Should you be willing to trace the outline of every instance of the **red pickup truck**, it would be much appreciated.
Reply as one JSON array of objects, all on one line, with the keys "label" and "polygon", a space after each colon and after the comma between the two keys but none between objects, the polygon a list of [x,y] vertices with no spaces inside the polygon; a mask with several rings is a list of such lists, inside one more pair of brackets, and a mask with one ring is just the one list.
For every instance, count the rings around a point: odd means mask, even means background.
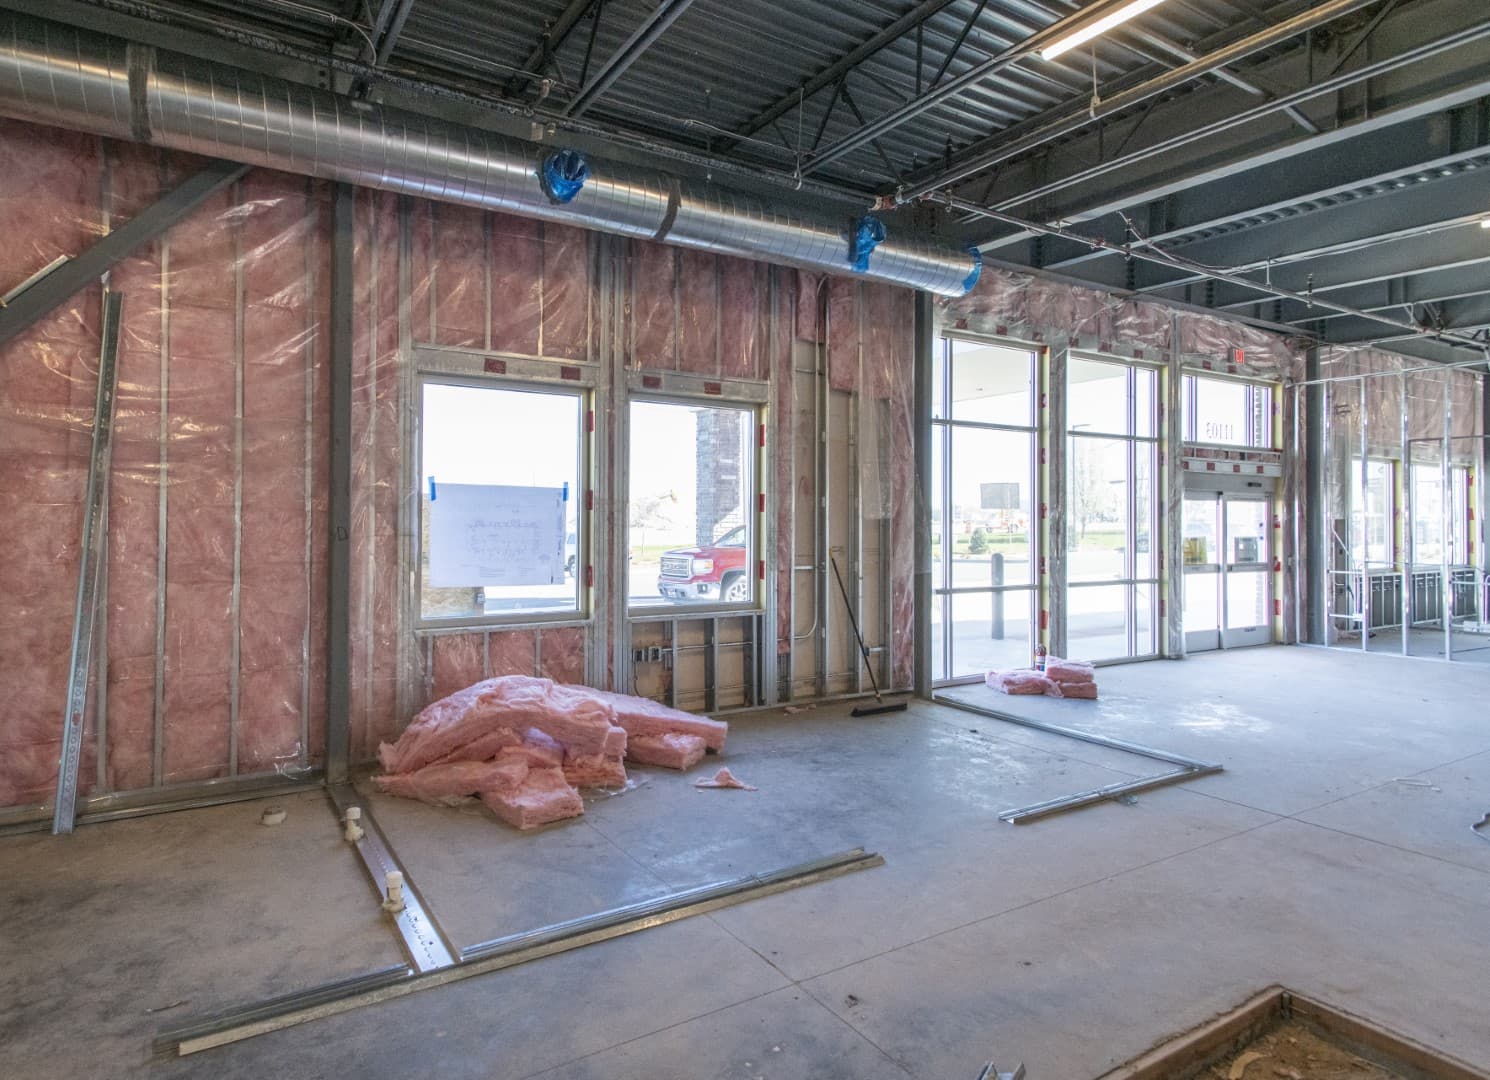
[{"label": "red pickup truck", "polygon": [[724,603],[745,603],[752,599],[747,567],[746,528],[741,526],[730,531],[710,545],[666,551],[660,558],[659,593],[666,599],[677,602],[695,602],[712,600]]}]

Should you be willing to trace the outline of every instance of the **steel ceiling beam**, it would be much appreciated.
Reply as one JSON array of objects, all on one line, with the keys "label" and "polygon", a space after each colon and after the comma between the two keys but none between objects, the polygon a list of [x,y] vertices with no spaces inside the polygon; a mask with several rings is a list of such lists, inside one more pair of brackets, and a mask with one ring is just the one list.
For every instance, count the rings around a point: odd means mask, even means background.
[{"label": "steel ceiling beam", "polygon": [[598,0],[571,0],[531,50],[522,64],[523,71],[509,79],[504,88],[504,96],[515,97],[522,93],[531,79],[530,73],[541,73],[551,57],[561,49],[570,33],[588,11],[597,4]]},{"label": "steel ceiling beam", "polygon": [[[1292,137],[1288,123],[1276,116],[1222,139],[1235,125],[1235,115],[1225,96],[1189,95],[1185,101],[1166,102],[1148,124],[1152,139],[1139,149],[1096,166],[1086,165],[1097,156],[1095,139],[1089,136],[1062,146],[1045,159],[1028,158],[1006,166],[998,175],[996,189],[1008,194],[963,203],[983,205],[1006,214],[1027,201],[1032,187],[1045,189],[1036,211],[1042,221],[1083,222],[1235,177],[1250,170],[1276,167],[1298,156],[1356,140],[1395,125],[1418,122],[1490,95],[1490,72],[1483,44],[1490,36],[1490,23],[1480,20],[1440,37],[1426,37],[1439,25],[1407,24],[1400,28],[1412,37],[1404,51],[1356,70],[1351,75],[1367,84],[1368,96],[1353,95],[1349,110],[1334,117],[1319,136]],[[986,249],[996,249],[1034,235],[999,224],[968,235]],[[1281,58],[1279,71],[1296,78],[1303,78],[1303,56]],[[1456,3],[1459,11],[1468,15],[1473,5],[1446,0],[1435,14]],[[1056,160],[1076,162],[1075,171],[1062,173]],[[1057,178],[1040,184],[1040,176]],[[1048,195],[1062,192],[1059,202]]]},{"label": "steel ceiling beam", "polygon": [[[380,70],[386,66],[401,36],[415,0],[383,0],[376,18],[371,38],[375,51],[371,61],[374,68]],[[371,89],[372,78],[359,78],[354,81],[349,94],[354,98],[365,98]]]},{"label": "steel ceiling beam", "polygon": [[[1473,226],[1430,235],[1409,237],[1385,244],[1375,250],[1368,265],[1356,260],[1325,260],[1318,263],[1304,263],[1273,269],[1272,281],[1292,290],[1333,294],[1344,303],[1370,311],[1396,303],[1448,299],[1490,287],[1490,238]],[[1215,289],[1214,303],[1218,309],[1244,311],[1260,302],[1255,292],[1226,286]],[[1307,308],[1295,314],[1286,307],[1280,322],[1294,322],[1311,315]]]},{"label": "steel ceiling beam", "polygon": [[692,4],[693,0],[664,0],[661,4],[646,16],[634,32],[600,68],[591,79],[563,109],[563,116],[580,117],[599,99]]},{"label": "steel ceiling beam", "polygon": [[[1490,156],[1490,100],[1372,131],[1352,140],[1332,143],[1261,168],[1229,172],[1202,185],[1124,209],[1151,243],[1165,243],[1207,230],[1223,228],[1293,207],[1377,185],[1395,183],[1405,175],[1451,167]],[[1109,252],[1092,250],[1085,245],[1058,241],[1047,245],[1045,268],[1067,270],[1111,256]],[[1127,226],[1114,214],[1084,226],[1080,231],[1121,244]]]},{"label": "steel ceiling beam", "polygon": [[845,74],[865,60],[899,39],[951,5],[955,0],[925,0],[923,2],[805,81],[796,89],[757,114],[736,132],[742,139],[752,136],[792,110],[801,102],[835,83]]},{"label": "steel ceiling beam", "polygon": [[[1220,69],[1241,58],[1271,46],[1338,17],[1374,4],[1380,0],[1329,0],[1301,14],[1237,41],[1096,104],[1072,103],[1069,114],[1019,142],[1019,148],[1007,154],[1008,146],[989,150],[967,162],[913,183],[902,196],[913,199],[979,172],[1018,153],[1075,130],[1100,117],[1109,115]],[[1084,12],[1077,12],[973,67],[953,79],[925,93],[814,156],[803,172],[815,171],[932,108],[1004,68],[1039,51],[1043,46],[1060,37]]]},{"label": "steel ceiling beam", "polygon": [[[1418,309],[1413,320],[1431,336],[1439,332],[1469,333],[1490,326],[1490,294],[1447,301],[1442,304]],[[1378,322],[1354,317],[1345,317],[1304,325],[1304,329],[1325,343],[1353,345],[1396,343],[1413,340],[1422,335],[1414,333],[1385,333]]]},{"label": "steel ceiling beam", "polygon": [[[1279,266],[1348,255],[1360,273],[1370,273],[1372,248],[1396,239],[1406,239],[1434,232],[1476,225],[1490,210],[1490,182],[1483,170],[1475,170],[1370,197],[1362,198],[1191,243],[1167,246],[1159,253],[1181,255],[1192,263],[1241,273],[1273,271]],[[1159,264],[1141,274],[1133,288],[1142,292],[1165,289],[1204,279],[1205,274],[1184,271],[1169,273]],[[1490,250],[1490,236],[1475,228]],[[1113,277],[1109,266],[1103,277]]]}]

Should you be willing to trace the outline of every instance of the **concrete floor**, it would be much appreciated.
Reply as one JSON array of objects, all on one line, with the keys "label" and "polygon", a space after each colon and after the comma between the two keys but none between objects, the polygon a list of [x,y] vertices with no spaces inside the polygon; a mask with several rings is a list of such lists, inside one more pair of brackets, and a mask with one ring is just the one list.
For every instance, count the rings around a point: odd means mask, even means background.
[{"label": "concrete floor", "polygon": [[843,706],[737,721],[725,760],[759,792],[695,791],[676,773],[636,770],[643,787],[591,802],[585,820],[520,837],[473,809],[446,811],[375,797],[374,811],[453,939],[461,945],[696,883],[768,869],[860,844],[885,854],[886,866],[159,1066],[148,1063],[150,1036],[191,1016],[388,963],[398,955],[321,796],[293,798],[285,827],[262,829],[253,803],[82,829],[69,840],[35,836],[0,840],[0,910],[7,912],[6,983],[0,991],[0,1076],[587,1078],[973,1078],[984,1061],[1027,1062],[1031,1080],[1083,1080],[1278,981],[1490,1067],[1484,972],[1490,969],[1490,845],[1468,829],[1490,806],[1490,737],[1484,669],[1321,650],[1268,648],[1104,669],[1101,703],[1002,698],[975,686],[960,696],[1223,762],[1227,773],[1017,828],[997,821],[997,811],[1156,770],[1152,762],[928,704],[882,719],[850,720]]},{"label": "concrete floor", "polygon": [[[1453,633],[1453,661],[1490,665],[1490,635],[1456,629]],[[1443,659],[1445,655],[1444,635],[1441,629],[1415,628],[1409,631],[1409,655],[1413,657]],[[1376,631],[1367,644],[1372,653],[1401,654],[1402,644],[1401,628],[1397,627]],[[1342,640],[1334,648],[1361,651],[1359,634]]]}]

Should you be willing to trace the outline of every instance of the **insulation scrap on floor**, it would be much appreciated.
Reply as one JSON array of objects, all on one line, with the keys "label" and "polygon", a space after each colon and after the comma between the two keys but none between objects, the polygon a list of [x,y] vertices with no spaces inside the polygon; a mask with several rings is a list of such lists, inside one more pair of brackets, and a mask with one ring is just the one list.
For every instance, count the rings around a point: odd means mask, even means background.
[{"label": "insulation scrap on floor", "polygon": [[485,680],[438,700],[421,711],[396,742],[378,747],[384,774],[374,779],[381,792],[447,806],[478,797],[499,818],[521,830],[583,814],[578,787],[623,787],[627,782],[625,760],[679,769],[692,768],[708,750],[722,750],[728,725],[663,706],[653,701],[528,676],[512,675]]},{"label": "insulation scrap on floor", "polygon": [[720,767],[713,778],[696,780],[694,786],[701,789],[735,789],[751,791],[759,790],[754,786],[747,784],[736,778],[728,767]]},{"label": "insulation scrap on floor", "polygon": [[1094,665],[1088,662],[1049,657],[1044,671],[1028,668],[988,672],[984,680],[989,688],[1009,695],[1046,696],[1087,700],[1097,700],[1097,690]]}]

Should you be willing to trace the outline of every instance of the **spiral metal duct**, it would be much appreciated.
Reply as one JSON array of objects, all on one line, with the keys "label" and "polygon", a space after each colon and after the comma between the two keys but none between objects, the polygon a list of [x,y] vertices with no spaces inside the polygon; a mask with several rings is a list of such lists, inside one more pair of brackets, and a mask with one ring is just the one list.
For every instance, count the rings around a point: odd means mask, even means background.
[{"label": "spiral metal duct", "polygon": [[[0,115],[383,190],[527,216],[698,249],[848,274],[850,215],[834,211],[777,205],[758,195],[616,162],[591,159],[585,187],[569,202],[558,206],[545,195],[537,178],[546,147],[171,53],[5,11],[0,14]],[[893,229],[860,276],[947,295],[962,295],[976,279],[975,257],[930,237],[898,235]]]}]

